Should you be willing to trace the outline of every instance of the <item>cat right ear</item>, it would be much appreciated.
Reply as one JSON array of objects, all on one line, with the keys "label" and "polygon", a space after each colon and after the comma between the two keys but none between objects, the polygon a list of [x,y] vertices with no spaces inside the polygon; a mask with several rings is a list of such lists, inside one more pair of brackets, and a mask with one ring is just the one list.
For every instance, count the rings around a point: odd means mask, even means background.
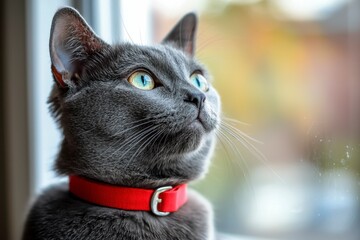
[{"label": "cat right ear", "polygon": [[193,56],[195,51],[196,30],[197,24],[197,18],[195,14],[193,13],[188,13],[181,19],[165,38],[162,42],[163,43],[170,43],[172,44],[179,49],[191,56]]},{"label": "cat right ear", "polygon": [[81,79],[85,63],[88,58],[91,54],[95,53],[107,45],[95,34],[91,28],[76,10],[68,7],[60,9],[56,12],[53,18],[50,36],[49,49],[50,47],[50,55],[52,64],[51,68],[55,79],[61,87],[71,87],[78,83]]}]

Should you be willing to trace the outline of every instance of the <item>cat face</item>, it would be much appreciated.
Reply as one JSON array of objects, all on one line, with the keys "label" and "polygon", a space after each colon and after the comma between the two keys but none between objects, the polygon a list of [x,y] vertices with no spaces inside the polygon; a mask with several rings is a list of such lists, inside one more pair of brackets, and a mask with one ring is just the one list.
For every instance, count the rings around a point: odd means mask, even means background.
[{"label": "cat face", "polygon": [[152,46],[141,46],[127,43],[111,46],[99,39],[76,11],[70,8],[65,8],[58,11],[54,16],[50,40],[50,52],[54,77],[57,82],[54,86],[50,99],[51,106],[55,117],[59,122],[64,134],[64,138],[56,165],[59,173],[76,174],[102,181],[117,184],[150,187],[167,184],[179,184],[199,177],[206,171],[209,157],[213,149],[214,133],[219,123],[220,104],[218,94],[207,79],[210,78],[205,68],[193,58],[195,41],[196,15],[188,14],[178,23],[161,44]]}]

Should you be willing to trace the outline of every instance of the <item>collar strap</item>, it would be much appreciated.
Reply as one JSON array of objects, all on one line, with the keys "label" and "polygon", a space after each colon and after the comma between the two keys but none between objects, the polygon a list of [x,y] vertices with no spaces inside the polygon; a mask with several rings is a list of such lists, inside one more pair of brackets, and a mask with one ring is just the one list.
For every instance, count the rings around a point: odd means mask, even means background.
[{"label": "collar strap", "polygon": [[158,216],[165,216],[172,212],[176,212],[179,208],[185,204],[187,200],[187,185],[185,184],[179,185],[174,187],[166,186],[155,189],[151,189],[133,188],[114,185],[94,181],[80,176],[73,175],[69,177],[69,188],[70,192],[79,198],[88,202],[107,207],[126,210],[145,211],[150,211]]}]

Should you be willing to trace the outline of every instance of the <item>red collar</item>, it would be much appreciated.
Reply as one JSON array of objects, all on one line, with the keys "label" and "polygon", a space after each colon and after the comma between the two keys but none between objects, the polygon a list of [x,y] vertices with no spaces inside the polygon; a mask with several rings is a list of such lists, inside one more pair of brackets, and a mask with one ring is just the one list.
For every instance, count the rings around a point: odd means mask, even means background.
[{"label": "red collar", "polygon": [[187,185],[184,184],[173,187],[169,186],[161,187],[154,190],[152,189],[147,189],[124,187],[94,181],[80,176],[73,175],[69,177],[69,189],[71,193],[83,200],[106,207],[115,208],[126,210],[149,211],[159,216],[166,216],[171,212],[175,212],[187,202]]}]

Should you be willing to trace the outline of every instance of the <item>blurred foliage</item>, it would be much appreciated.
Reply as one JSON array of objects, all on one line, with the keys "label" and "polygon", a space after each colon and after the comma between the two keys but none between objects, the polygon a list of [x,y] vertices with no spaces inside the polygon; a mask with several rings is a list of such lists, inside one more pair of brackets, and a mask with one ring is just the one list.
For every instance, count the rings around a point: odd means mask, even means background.
[{"label": "blurred foliage", "polygon": [[[223,111],[225,115],[254,125],[251,129],[245,129],[240,125],[241,130],[259,134],[274,123],[289,122],[295,127],[299,145],[303,143],[303,157],[311,162],[321,171],[337,168],[346,168],[354,172],[359,172],[359,145],[351,144],[352,140],[344,138],[331,138],[330,142],[326,139],[322,141],[311,132],[314,122],[323,108],[321,96],[313,92],[311,88],[314,80],[314,56],[318,59],[337,59],[341,50],[326,34],[316,22],[299,23],[286,21],[276,17],[276,11],[269,5],[268,1],[261,1],[257,4],[245,5],[228,5],[223,9],[218,1],[210,1],[208,9],[213,10],[202,15],[198,39],[197,56],[210,70],[213,75],[214,84],[220,95],[222,100]],[[218,149],[211,169],[212,173],[204,183],[195,184],[195,188],[200,189],[216,203],[220,203],[231,189],[234,182],[239,182],[239,177],[246,184],[249,165],[253,165],[254,157],[245,148],[243,160],[228,151],[218,144]],[[218,7],[219,11],[212,11]],[[213,192],[211,188],[218,189]]]},{"label": "blurred foliage", "polygon": [[[231,113],[233,117],[252,123],[257,123],[261,121],[267,121],[285,116],[301,122],[305,116],[311,115],[312,108],[311,99],[306,88],[306,80],[304,76],[307,60],[308,47],[306,42],[292,26],[277,20],[267,12],[252,6],[233,5],[224,10],[220,15],[204,15],[201,22],[202,24],[199,35],[198,58],[210,68],[215,80],[215,85],[222,98],[225,113]],[[321,48],[326,49],[327,42],[323,41]]]}]

